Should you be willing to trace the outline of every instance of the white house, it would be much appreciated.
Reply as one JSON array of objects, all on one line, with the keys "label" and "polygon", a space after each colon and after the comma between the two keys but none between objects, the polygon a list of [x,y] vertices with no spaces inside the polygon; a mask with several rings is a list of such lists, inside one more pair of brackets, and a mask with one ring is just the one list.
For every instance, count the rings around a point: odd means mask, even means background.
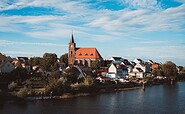
[{"label": "white house", "polygon": [[1,62],[0,65],[0,73],[9,73],[13,71],[15,69],[14,65],[10,62],[8,61],[4,61],[6,62]]},{"label": "white house", "polygon": [[143,63],[144,62],[140,59],[136,58],[135,60],[134,58],[134,62],[137,64]]},{"label": "white house", "polygon": [[138,68],[134,67],[133,72],[129,73],[130,76],[138,78],[143,78],[145,73],[143,71],[141,68]]},{"label": "white house", "polygon": [[111,78],[117,78],[126,77],[127,74],[128,76],[128,71],[126,66],[124,65],[114,63],[113,62],[109,68],[108,67],[108,72],[107,76]]}]

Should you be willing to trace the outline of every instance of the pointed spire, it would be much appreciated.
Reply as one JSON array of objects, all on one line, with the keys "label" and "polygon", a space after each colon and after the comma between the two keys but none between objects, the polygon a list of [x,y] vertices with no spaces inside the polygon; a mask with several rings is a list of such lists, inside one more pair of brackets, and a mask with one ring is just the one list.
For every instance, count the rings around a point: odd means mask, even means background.
[{"label": "pointed spire", "polygon": [[74,43],[74,40],[73,33],[72,33],[70,41],[70,43]]}]

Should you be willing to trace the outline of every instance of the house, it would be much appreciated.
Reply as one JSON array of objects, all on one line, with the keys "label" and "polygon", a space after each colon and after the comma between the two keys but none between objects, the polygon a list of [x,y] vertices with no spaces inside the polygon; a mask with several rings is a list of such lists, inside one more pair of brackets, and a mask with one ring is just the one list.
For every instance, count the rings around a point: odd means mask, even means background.
[{"label": "house", "polygon": [[100,81],[98,82],[105,84],[106,83],[110,83],[116,80],[113,79],[108,77],[101,76],[99,77],[98,77],[95,79]]},{"label": "house", "polygon": [[72,35],[69,43],[68,50],[68,62],[69,66],[80,65],[86,66],[87,67],[91,67],[91,63],[94,61],[102,61],[103,59],[102,57],[96,48],[78,48],[76,47],[76,43],[74,42],[74,38],[72,33]]},{"label": "house", "polygon": [[129,73],[130,76],[138,78],[142,78],[146,75],[143,74],[145,74],[143,70],[140,68],[134,67],[133,72]]},{"label": "house", "polygon": [[154,63],[152,60],[148,60],[147,63],[151,65]]},{"label": "house", "polygon": [[160,67],[159,63],[153,63],[151,67],[152,70],[157,69],[161,68]]},{"label": "house", "polygon": [[31,70],[31,66],[29,65],[29,61],[28,57],[17,57],[18,59],[17,66],[19,64],[23,67],[21,68],[25,68],[27,70]]},{"label": "house", "polygon": [[7,60],[8,61],[0,62],[0,73],[8,73],[12,72],[15,68],[13,64]]},{"label": "house", "polygon": [[59,62],[57,63],[59,70],[59,71],[63,71],[66,67],[66,64],[61,62]]},{"label": "house", "polygon": [[136,58],[135,60],[134,58],[134,62],[137,64],[142,63],[145,63],[140,59]]},{"label": "house", "polygon": [[118,79],[119,78],[124,78],[128,75],[128,71],[126,66],[121,64],[113,63],[112,63],[110,67],[108,69],[107,77]]},{"label": "house", "polygon": [[111,60],[115,62],[122,62],[123,58],[122,60],[122,57],[112,57],[108,60]]}]

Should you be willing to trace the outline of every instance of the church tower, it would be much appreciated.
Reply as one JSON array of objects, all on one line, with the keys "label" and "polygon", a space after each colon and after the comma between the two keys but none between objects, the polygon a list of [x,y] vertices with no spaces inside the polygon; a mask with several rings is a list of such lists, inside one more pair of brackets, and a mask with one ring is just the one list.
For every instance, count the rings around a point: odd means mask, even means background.
[{"label": "church tower", "polygon": [[72,34],[68,47],[68,64],[71,66],[73,66],[75,62],[75,56],[76,46],[76,42],[75,44],[74,39],[73,34]]}]

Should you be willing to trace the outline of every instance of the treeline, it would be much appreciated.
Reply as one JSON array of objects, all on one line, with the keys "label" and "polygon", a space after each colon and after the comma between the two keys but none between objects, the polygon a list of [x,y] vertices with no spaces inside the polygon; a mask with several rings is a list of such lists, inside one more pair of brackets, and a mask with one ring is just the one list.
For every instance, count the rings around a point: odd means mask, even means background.
[{"label": "treeline", "polygon": [[61,56],[60,57],[59,59],[55,53],[44,53],[43,57],[33,57],[29,59],[29,63],[31,67],[32,66],[38,65],[45,71],[54,71],[58,70],[57,62],[65,63],[66,67],[68,64],[68,54],[66,53]]},{"label": "treeline", "polygon": [[156,76],[163,76],[169,78],[167,79],[181,80],[185,80],[185,65],[184,67],[182,66],[178,66],[174,63],[171,61],[167,61],[167,62],[161,65],[159,69],[154,69],[152,72],[153,75]]}]

